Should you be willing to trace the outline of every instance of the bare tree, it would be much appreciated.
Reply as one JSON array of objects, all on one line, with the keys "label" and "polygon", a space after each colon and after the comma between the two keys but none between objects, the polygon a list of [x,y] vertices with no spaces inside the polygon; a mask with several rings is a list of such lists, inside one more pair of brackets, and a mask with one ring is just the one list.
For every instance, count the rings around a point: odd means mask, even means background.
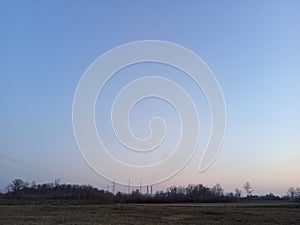
[{"label": "bare tree", "polygon": [[14,196],[17,196],[19,194],[20,190],[24,188],[24,187],[28,187],[29,185],[29,183],[27,182],[25,182],[21,179],[17,179],[13,180],[11,184],[9,186],[9,190],[13,192]]},{"label": "bare tree", "polygon": [[60,179],[56,179],[54,182],[54,188],[58,189],[56,188],[58,188],[60,183]]},{"label": "bare tree", "polygon": [[297,193],[296,192],[295,188],[293,187],[291,187],[289,188],[287,193],[289,197],[293,199],[294,198],[295,198]]},{"label": "bare tree", "polygon": [[247,196],[247,197],[251,195],[253,191],[253,190],[249,182],[248,181],[244,184],[243,188],[245,189]]},{"label": "bare tree", "polygon": [[31,183],[31,187],[32,189],[36,189],[37,187],[37,185],[35,181],[32,181]]},{"label": "bare tree", "polygon": [[239,189],[235,189],[235,193],[234,196],[239,199],[241,197],[242,191]]},{"label": "bare tree", "polygon": [[296,190],[296,197],[299,198],[300,198],[300,187],[297,187]]},{"label": "bare tree", "polygon": [[10,190],[15,193],[16,193],[24,187],[25,183],[23,180],[19,179],[15,179],[15,181],[14,179],[10,185]]},{"label": "bare tree", "polygon": [[219,183],[216,184],[216,185],[212,187],[211,191],[217,196],[222,196],[224,193],[224,191]]}]

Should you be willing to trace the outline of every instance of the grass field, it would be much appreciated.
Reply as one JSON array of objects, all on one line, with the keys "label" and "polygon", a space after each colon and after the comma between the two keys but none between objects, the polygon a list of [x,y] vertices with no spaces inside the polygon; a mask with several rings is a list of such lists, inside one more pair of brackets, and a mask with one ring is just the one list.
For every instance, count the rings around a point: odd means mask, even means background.
[{"label": "grass field", "polygon": [[57,205],[53,204],[9,205],[0,205],[0,225],[9,225],[64,224],[72,225],[101,224],[203,224],[207,225],[214,224],[226,224],[230,225],[241,224],[275,224],[286,225],[300,224],[300,204],[276,203],[232,203],[230,204],[158,204],[139,205],[135,204],[129,205],[75,205],[61,204]]}]

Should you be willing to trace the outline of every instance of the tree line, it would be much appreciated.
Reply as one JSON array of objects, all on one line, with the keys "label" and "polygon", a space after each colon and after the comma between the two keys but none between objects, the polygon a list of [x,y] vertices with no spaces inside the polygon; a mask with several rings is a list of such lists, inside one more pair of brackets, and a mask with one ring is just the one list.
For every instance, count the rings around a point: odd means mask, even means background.
[{"label": "tree line", "polygon": [[208,187],[202,184],[183,186],[173,186],[166,189],[166,191],[158,191],[154,194],[143,194],[137,189],[128,194],[118,192],[115,194],[108,191],[98,189],[90,185],[60,184],[60,180],[58,179],[51,183],[37,184],[34,182],[26,182],[21,179],[15,179],[6,187],[6,191],[0,194],[0,199],[29,200],[75,200],[80,203],[110,204],[117,203],[197,203],[220,202],[234,202],[246,200],[281,200],[300,201],[300,188],[289,188],[286,196],[282,197],[276,196],[272,193],[261,196],[253,195],[253,189],[248,181],[243,186],[246,193],[246,197],[242,197],[242,192],[239,188],[232,192],[226,194],[220,184],[217,184],[212,187]]}]

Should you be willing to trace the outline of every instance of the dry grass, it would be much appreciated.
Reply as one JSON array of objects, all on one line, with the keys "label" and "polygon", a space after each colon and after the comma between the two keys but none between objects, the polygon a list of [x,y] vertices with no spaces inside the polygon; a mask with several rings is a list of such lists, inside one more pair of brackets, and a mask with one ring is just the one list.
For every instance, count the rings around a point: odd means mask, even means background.
[{"label": "dry grass", "polygon": [[226,225],[245,224],[253,225],[258,224],[270,225],[278,224],[282,225],[286,224],[291,225],[296,224],[300,224],[300,204],[278,204],[272,203],[266,204],[250,203],[252,204],[243,203],[237,204],[180,204],[126,205],[73,205],[61,204],[57,205],[51,204],[19,205],[0,205],[0,225],[11,225],[62,224],[73,225],[102,224],[203,224],[207,225],[214,224],[222,224]]}]

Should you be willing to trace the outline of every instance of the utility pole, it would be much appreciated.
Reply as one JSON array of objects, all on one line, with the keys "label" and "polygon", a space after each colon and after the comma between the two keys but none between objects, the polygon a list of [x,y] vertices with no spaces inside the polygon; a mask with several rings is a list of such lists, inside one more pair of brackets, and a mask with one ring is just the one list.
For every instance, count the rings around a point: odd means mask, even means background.
[{"label": "utility pole", "polygon": [[128,187],[128,195],[130,195],[130,180],[129,178]]},{"label": "utility pole", "polygon": [[142,194],[142,183],[140,183],[140,194]]},{"label": "utility pole", "polygon": [[112,187],[112,192],[115,196],[115,182],[113,182]]}]

